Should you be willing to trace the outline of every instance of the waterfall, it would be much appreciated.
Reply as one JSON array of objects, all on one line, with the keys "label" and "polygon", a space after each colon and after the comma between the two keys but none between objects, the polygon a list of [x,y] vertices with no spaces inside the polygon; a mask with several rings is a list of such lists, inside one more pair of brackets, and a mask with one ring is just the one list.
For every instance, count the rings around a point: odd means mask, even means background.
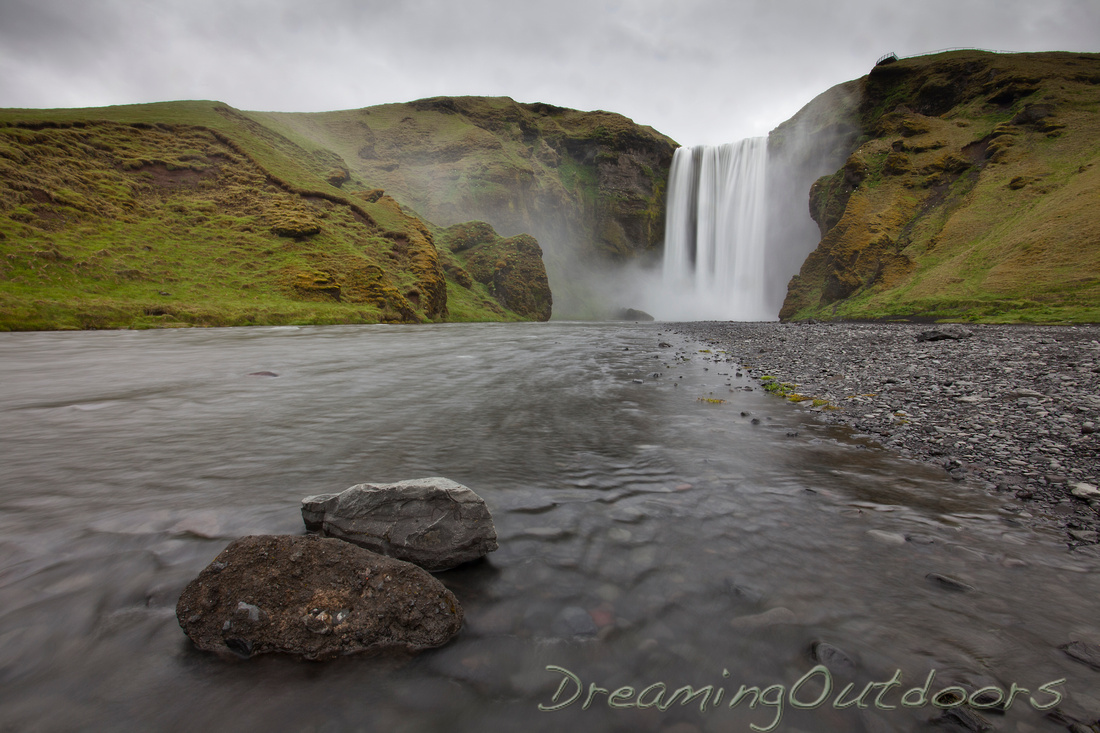
[{"label": "waterfall", "polygon": [[675,311],[661,317],[678,319],[758,321],[777,318],[767,300],[765,247],[767,138],[761,137],[730,144],[676,149],[672,163],[667,198],[665,247],[662,276],[667,310]]}]

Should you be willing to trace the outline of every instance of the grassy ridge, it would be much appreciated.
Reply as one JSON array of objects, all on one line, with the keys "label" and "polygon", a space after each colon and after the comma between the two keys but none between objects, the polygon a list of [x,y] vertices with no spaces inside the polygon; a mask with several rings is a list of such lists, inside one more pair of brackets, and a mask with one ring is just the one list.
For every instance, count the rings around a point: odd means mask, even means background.
[{"label": "grassy ridge", "polygon": [[994,322],[1100,322],[1100,218],[1096,214],[1100,181],[1100,54],[1006,54],[963,51],[904,60],[878,67],[862,81],[858,112],[862,135],[844,167],[814,184],[810,206],[823,238],[790,285],[781,318],[872,318],[917,317]]},{"label": "grassy ridge", "polygon": [[529,232],[541,243],[558,313],[575,317],[585,312],[585,305],[602,283],[592,281],[593,267],[658,254],[663,241],[665,184],[675,142],[618,114],[600,111],[582,112],[541,104],[524,104],[505,97],[437,98],[328,113],[249,113],[266,127],[304,147],[314,146],[334,151],[347,163],[348,186],[376,184],[435,223],[447,226],[473,219],[488,221],[505,237]]},{"label": "grassy ridge", "polygon": [[180,102],[78,110],[0,110],[0,329],[87,328],[447,320],[509,320],[533,317],[503,308],[483,283],[455,280],[463,260],[434,248],[435,229],[377,190],[343,191],[347,171],[337,154],[270,129],[249,115],[217,102]]}]

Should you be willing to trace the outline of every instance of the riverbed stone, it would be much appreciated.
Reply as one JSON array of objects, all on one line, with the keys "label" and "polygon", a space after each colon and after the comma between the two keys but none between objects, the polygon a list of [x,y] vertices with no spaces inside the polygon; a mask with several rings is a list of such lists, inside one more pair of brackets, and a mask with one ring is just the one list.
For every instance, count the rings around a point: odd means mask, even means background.
[{"label": "riverbed stone", "polygon": [[252,535],[234,541],[184,589],[175,609],[179,624],[197,648],[249,657],[266,653],[286,653],[314,661],[390,647],[416,651],[445,645],[461,628],[464,614],[455,596],[425,570],[409,563],[383,556],[340,540],[315,536]]},{"label": "riverbed stone", "polygon": [[1079,641],[1072,641],[1060,647],[1068,656],[1099,671],[1100,671],[1100,645]]},{"label": "riverbed stone", "polygon": [[919,342],[949,340],[959,340],[972,337],[973,333],[967,329],[954,325],[945,325],[934,329],[925,330],[916,335],[916,340]]},{"label": "riverbed stone", "polygon": [[945,589],[958,592],[974,591],[974,586],[953,577],[937,573],[928,573],[925,577],[934,583]]},{"label": "riverbed stone", "polygon": [[1071,494],[1076,497],[1087,500],[1094,499],[1100,499],[1100,489],[1093,485],[1085,482],[1078,482],[1073,485],[1071,489]]},{"label": "riverbed stone", "polygon": [[433,477],[386,484],[357,484],[340,493],[310,496],[302,500],[302,515],[307,528],[366,548],[374,552],[411,562],[431,572],[443,571],[479,558],[497,549],[497,536],[491,513],[482,498],[469,488],[447,478]]}]

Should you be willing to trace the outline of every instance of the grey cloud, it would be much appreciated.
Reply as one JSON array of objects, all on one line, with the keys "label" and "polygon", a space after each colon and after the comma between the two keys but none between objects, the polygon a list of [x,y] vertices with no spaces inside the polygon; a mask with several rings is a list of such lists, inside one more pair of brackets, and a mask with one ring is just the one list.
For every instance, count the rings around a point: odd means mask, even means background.
[{"label": "grey cloud", "polygon": [[684,143],[715,142],[769,130],[829,86],[866,73],[880,54],[892,50],[904,55],[960,45],[1010,50],[1097,49],[1100,5],[1090,0],[929,0],[923,2],[868,0],[797,1],[661,0],[571,0],[515,2],[504,0],[331,0],[299,1],[165,0],[153,3],[136,0],[0,0],[0,106],[84,106],[188,98],[215,98],[241,108],[299,111],[346,108],[446,94],[508,95],[519,100],[621,112]]}]

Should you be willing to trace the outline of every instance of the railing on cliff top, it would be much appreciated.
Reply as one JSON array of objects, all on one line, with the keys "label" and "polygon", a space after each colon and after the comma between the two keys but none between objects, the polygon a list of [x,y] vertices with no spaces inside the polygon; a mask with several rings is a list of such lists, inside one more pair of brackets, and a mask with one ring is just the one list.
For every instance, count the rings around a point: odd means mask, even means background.
[{"label": "railing on cliff top", "polygon": [[951,47],[904,56],[899,56],[893,52],[886,53],[876,61],[876,66],[885,63],[890,63],[899,60],[955,51],[979,51],[991,53],[1004,54],[1021,53],[1017,51],[986,49],[974,47]]}]

